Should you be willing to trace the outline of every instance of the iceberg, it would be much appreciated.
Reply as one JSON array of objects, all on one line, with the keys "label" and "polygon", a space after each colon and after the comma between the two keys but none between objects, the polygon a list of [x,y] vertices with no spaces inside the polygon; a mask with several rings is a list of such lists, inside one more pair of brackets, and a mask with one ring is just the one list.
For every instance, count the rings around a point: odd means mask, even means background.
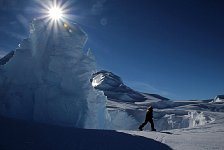
[{"label": "iceberg", "polygon": [[0,115],[8,117],[58,125],[86,128],[106,128],[106,124],[108,119],[108,114],[106,108],[106,98],[103,93],[94,89],[90,82],[91,75],[95,72],[96,66],[93,54],[90,50],[85,55],[83,48],[87,40],[87,35],[76,23],[62,22],[63,21],[58,22],[57,26],[50,26],[44,19],[34,19],[30,25],[30,33],[29,37],[21,42],[10,59],[5,62],[0,64]]},{"label": "iceberg", "polygon": [[139,92],[136,91],[132,89],[125,85],[120,77],[111,72],[103,70],[100,71],[93,74],[91,80],[92,86],[96,89],[103,91],[110,101],[111,100],[116,101],[131,102],[142,101],[146,100],[145,96]]}]

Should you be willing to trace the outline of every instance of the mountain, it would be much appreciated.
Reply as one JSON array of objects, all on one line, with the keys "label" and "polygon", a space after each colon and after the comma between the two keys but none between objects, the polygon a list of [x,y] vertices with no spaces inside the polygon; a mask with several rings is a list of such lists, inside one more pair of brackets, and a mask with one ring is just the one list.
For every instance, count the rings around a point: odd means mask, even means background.
[{"label": "mountain", "polygon": [[125,85],[120,77],[111,72],[103,70],[102,70],[98,72],[93,74],[91,80],[92,86],[96,89],[103,91],[109,100],[118,101],[134,102],[138,102],[146,100],[150,97],[151,99],[168,100],[170,99],[161,96],[157,94],[150,94],[138,92]]}]

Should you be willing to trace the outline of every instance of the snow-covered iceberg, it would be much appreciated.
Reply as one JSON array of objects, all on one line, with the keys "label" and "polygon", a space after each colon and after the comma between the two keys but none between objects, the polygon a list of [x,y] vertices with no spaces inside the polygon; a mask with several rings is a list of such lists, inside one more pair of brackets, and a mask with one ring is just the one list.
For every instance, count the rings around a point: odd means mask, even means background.
[{"label": "snow-covered iceberg", "polygon": [[47,25],[49,24],[41,19],[35,19],[30,26],[30,34],[28,38],[23,40],[15,51],[10,60],[3,61],[0,66],[0,115],[15,118],[60,125],[67,126],[94,128],[104,128],[107,120],[106,102],[106,98],[102,92],[94,90],[89,81],[93,72],[95,71],[95,61],[90,50],[86,55],[83,51],[83,48],[87,40],[87,35],[77,24],[61,22],[54,26]]},{"label": "snow-covered iceberg", "polygon": [[145,96],[139,92],[136,91],[130,88],[125,85],[120,77],[111,72],[103,70],[93,74],[92,76],[91,83],[92,81],[92,86],[97,89],[103,91],[108,98],[109,99],[115,101],[126,101],[133,102],[146,100]]}]

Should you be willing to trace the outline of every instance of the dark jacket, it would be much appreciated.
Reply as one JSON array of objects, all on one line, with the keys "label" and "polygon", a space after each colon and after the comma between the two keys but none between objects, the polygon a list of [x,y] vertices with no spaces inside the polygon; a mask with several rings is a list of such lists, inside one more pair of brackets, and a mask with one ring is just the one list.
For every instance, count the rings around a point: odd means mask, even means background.
[{"label": "dark jacket", "polygon": [[147,110],[146,117],[147,120],[152,120],[153,116],[153,111],[151,110]]}]

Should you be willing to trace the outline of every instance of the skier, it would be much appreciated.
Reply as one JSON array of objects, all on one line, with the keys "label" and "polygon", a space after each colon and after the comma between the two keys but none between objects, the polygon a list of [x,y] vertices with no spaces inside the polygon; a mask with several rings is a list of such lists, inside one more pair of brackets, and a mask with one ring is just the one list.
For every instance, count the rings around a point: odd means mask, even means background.
[{"label": "skier", "polygon": [[146,113],[145,122],[140,125],[138,129],[141,131],[144,129],[142,129],[149,121],[151,125],[151,131],[156,131],[155,127],[154,129],[153,115],[153,110],[152,106],[148,106],[150,107],[148,108]]}]

